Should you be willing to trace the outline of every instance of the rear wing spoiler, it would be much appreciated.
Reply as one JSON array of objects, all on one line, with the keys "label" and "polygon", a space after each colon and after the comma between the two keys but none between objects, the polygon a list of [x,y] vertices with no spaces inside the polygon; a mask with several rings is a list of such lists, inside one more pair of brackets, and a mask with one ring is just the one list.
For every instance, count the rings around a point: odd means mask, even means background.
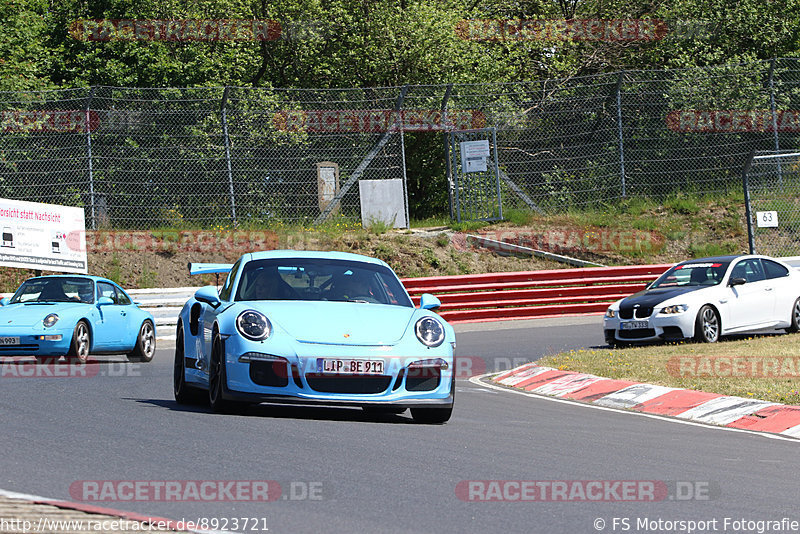
[{"label": "rear wing spoiler", "polygon": [[188,265],[190,275],[209,274],[229,273],[233,265],[234,264],[197,263],[190,263]]}]

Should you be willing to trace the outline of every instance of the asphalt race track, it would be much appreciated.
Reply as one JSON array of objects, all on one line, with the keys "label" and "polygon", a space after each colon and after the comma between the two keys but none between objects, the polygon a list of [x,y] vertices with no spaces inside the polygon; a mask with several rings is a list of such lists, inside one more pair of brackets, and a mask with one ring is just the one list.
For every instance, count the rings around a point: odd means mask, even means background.
[{"label": "asphalt race track", "polygon": [[[89,481],[135,481],[151,484],[167,481],[277,481],[283,493],[273,502],[115,500],[92,504],[178,519],[227,521],[228,528],[245,518],[276,533],[422,533],[511,532],[515,533],[684,532],[668,521],[707,521],[707,531],[730,532],[755,532],[739,521],[799,520],[797,442],[552,401],[484,387],[461,377],[457,383],[457,399],[453,419],[443,427],[414,424],[408,414],[369,417],[357,409],[259,405],[240,415],[215,415],[205,408],[177,406],[172,397],[172,341],[162,341],[153,363],[132,365],[117,357],[103,358],[86,377],[16,377],[4,363],[0,397],[3,424],[0,439],[3,455],[0,489],[77,501]],[[561,349],[602,345],[599,317],[459,326],[457,355],[469,358],[474,371],[493,371]],[[658,501],[614,501],[614,490],[595,500],[573,498],[568,502],[472,502],[469,495],[489,497],[492,484],[469,481],[599,481],[607,487],[617,481],[638,481],[669,489]],[[502,482],[506,500],[520,499],[514,483]],[[474,495],[464,488],[482,488]]]}]

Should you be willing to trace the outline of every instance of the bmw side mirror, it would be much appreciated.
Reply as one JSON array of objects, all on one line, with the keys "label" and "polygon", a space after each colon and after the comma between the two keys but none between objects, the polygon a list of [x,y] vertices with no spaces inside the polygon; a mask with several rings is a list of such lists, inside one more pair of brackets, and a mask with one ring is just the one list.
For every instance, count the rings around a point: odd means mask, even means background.
[{"label": "bmw side mirror", "polygon": [[8,297],[2,297],[4,298],[0,299],[0,306],[4,306],[8,304],[10,301]]},{"label": "bmw side mirror", "polygon": [[746,283],[746,279],[741,277],[737,277],[735,278],[731,278],[729,282],[729,286],[734,286],[741,285]]},{"label": "bmw side mirror", "polygon": [[216,286],[212,285],[202,287],[195,292],[194,297],[197,301],[205,303],[215,308],[219,306],[221,302],[217,291]]},{"label": "bmw side mirror", "polygon": [[113,299],[111,297],[103,296],[104,297],[100,297],[97,301],[97,306],[109,305],[114,303]]},{"label": "bmw side mirror", "polygon": [[421,295],[420,305],[420,309],[425,309],[435,311],[439,309],[441,305],[441,301],[433,295],[428,293],[424,293],[426,294]]}]

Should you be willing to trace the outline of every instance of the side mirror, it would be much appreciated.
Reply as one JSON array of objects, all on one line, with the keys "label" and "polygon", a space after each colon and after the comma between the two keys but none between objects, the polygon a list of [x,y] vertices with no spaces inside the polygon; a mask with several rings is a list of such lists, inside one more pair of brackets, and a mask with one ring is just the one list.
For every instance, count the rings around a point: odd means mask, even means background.
[{"label": "side mirror", "polygon": [[733,286],[742,285],[746,283],[746,279],[741,277],[737,277],[735,278],[731,278],[728,285]]},{"label": "side mirror", "polygon": [[4,298],[0,299],[0,306],[3,306],[7,305],[10,301],[11,300],[7,297],[2,297]]},{"label": "side mirror", "polygon": [[98,297],[97,304],[98,306],[114,304],[114,300],[110,297],[104,296],[99,298]]},{"label": "side mirror", "polygon": [[438,298],[433,295],[428,293],[421,294],[420,309],[425,309],[435,311],[441,306],[441,302]]},{"label": "side mirror", "polygon": [[207,286],[203,286],[194,293],[194,298],[198,301],[205,303],[215,308],[219,306],[221,302],[217,291],[216,286],[211,285]]}]

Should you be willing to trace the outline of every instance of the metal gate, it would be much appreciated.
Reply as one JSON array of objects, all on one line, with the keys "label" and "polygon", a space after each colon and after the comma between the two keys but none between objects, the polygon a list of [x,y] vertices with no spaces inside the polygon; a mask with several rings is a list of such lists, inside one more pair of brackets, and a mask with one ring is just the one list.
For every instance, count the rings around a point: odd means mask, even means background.
[{"label": "metal gate", "polygon": [[500,174],[497,157],[496,136],[496,128],[485,128],[469,130],[451,131],[448,138],[450,154],[450,190],[451,205],[455,207],[456,221],[494,221],[503,219],[500,183]]},{"label": "metal gate", "polygon": [[749,247],[750,252],[775,256],[800,256],[800,153],[767,154],[751,156],[744,169],[743,178]]}]

